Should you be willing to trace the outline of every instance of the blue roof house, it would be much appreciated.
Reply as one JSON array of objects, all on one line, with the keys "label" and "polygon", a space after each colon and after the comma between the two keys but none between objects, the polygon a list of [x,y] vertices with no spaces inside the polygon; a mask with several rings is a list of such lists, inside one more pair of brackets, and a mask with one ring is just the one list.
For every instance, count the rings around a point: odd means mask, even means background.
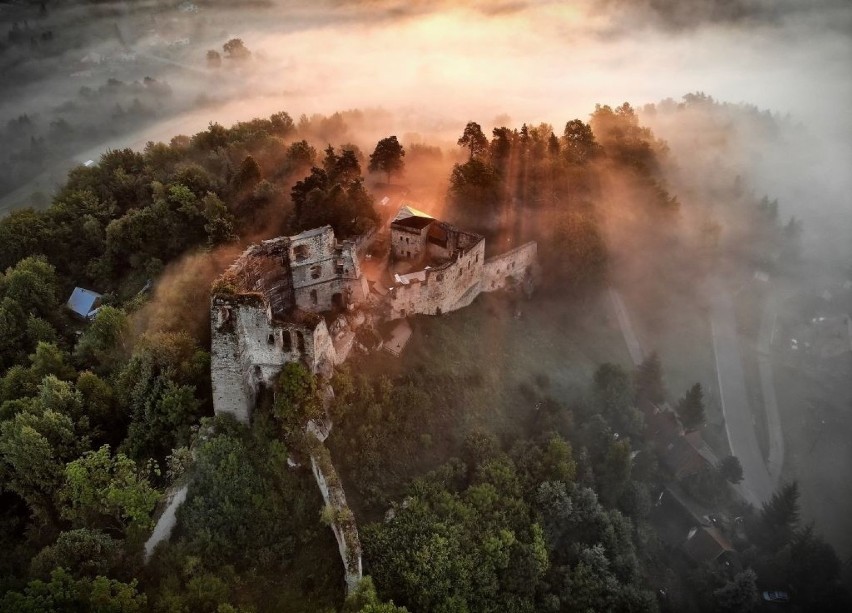
[{"label": "blue roof house", "polygon": [[82,318],[91,319],[96,315],[101,303],[102,295],[96,292],[79,287],[75,287],[67,303],[69,309]]}]

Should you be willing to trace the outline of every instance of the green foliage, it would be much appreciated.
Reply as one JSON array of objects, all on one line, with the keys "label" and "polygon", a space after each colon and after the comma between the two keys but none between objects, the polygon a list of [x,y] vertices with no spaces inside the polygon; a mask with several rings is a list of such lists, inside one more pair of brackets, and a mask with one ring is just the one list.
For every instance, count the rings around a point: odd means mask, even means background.
[{"label": "green foliage", "polygon": [[733,579],[714,592],[717,604],[721,611],[742,612],[746,613],[755,609],[759,601],[759,596],[756,584],[757,577],[753,570],[748,569],[735,575]]},{"label": "green foliage", "polygon": [[310,420],[322,418],[324,413],[322,401],[317,385],[316,377],[301,363],[291,362],[285,364],[277,380],[275,403],[273,413],[280,425],[282,433],[300,432]]},{"label": "green foliage", "polygon": [[720,475],[729,482],[735,485],[743,480],[743,470],[740,461],[734,456],[727,456],[720,461],[718,468]]},{"label": "green foliage", "polygon": [[102,371],[111,371],[116,368],[123,359],[127,357],[129,336],[130,336],[129,321],[126,313],[121,309],[110,306],[103,306],[81,336],[75,348],[75,355],[80,361],[98,368]]},{"label": "green foliage", "polygon": [[449,198],[452,205],[462,212],[467,211],[471,217],[488,213],[494,213],[500,201],[501,184],[499,174],[493,166],[477,158],[471,158],[467,163],[454,165],[450,179]]},{"label": "green foliage", "polygon": [[542,252],[542,261],[553,274],[557,281],[575,289],[583,289],[594,286],[606,278],[609,261],[609,252],[599,226],[599,222],[592,211],[586,209],[570,210],[557,212],[555,217],[544,231],[544,242]]},{"label": "green foliage", "polygon": [[30,582],[23,592],[8,592],[0,600],[0,610],[4,613],[64,613],[68,611],[87,611],[93,613],[133,613],[146,610],[147,596],[137,593],[137,582],[124,583],[101,576],[91,579],[87,578],[75,579],[66,570],[56,568],[47,582],[38,579]]},{"label": "green foliage", "polygon": [[0,474],[4,488],[15,493],[24,500],[32,513],[41,521],[49,525],[57,525],[59,518],[55,497],[64,480],[64,464],[74,459],[88,447],[88,422],[84,418],[77,423],[68,415],[43,407],[37,400],[7,420],[0,423]]},{"label": "green foliage", "polygon": [[60,533],[55,543],[44,548],[31,560],[31,575],[38,578],[48,579],[53,569],[62,568],[70,572],[75,579],[86,577],[106,576],[118,569],[120,562],[120,543],[105,533],[96,529],[81,528]]},{"label": "green foliage", "polygon": [[148,457],[165,458],[174,448],[188,444],[192,426],[197,422],[202,402],[196,395],[201,382],[206,380],[209,366],[207,354],[199,350],[193,340],[185,333],[160,333],[142,337],[131,358],[117,376],[115,388],[120,405],[124,406],[130,419],[128,433],[122,447],[130,456],[139,459]]},{"label": "green foliage", "polygon": [[291,198],[295,206],[296,227],[300,230],[306,230],[326,225],[331,225],[339,239],[360,235],[374,227],[378,220],[378,215],[373,206],[373,199],[366,190],[359,175],[354,178],[343,169],[335,170],[335,174],[331,176],[324,170],[313,167],[310,174],[300,181],[296,182],[291,191]]},{"label": "green foliage", "polygon": [[[703,390],[700,383],[695,383],[677,403],[676,410],[685,430],[690,431],[698,428],[705,422],[705,414],[703,398]],[[731,481],[735,483],[738,481]]]},{"label": "green foliage", "polygon": [[88,451],[79,459],[69,463],[65,470],[65,484],[61,493],[64,504],[62,514],[75,527],[92,529],[100,527],[120,535],[144,536],[153,526],[152,512],[161,494],[151,486],[134,461],[120,453],[113,456],[107,444],[96,451]]},{"label": "green foliage", "polygon": [[[643,406],[649,403],[654,404],[662,403],[666,397],[666,390],[663,381],[662,365],[658,354],[654,351],[647,356],[638,366],[634,376],[636,401],[638,405]],[[699,402],[701,398],[701,389],[699,384],[697,388]]]},{"label": "green foliage", "polygon": [[0,335],[3,339],[3,345],[0,351],[0,371],[16,363],[22,362],[27,354],[36,349],[37,343],[55,338],[55,332],[48,322],[56,320],[59,303],[59,287],[55,269],[42,256],[22,259],[13,267],[8,268],[4,274],[0,274]]},{"label": "green foliage", "polygon": [[284,564],[293,556],[299,543],[311,536],[310,527],[316,524],[316,511],[320,507],[319,496],[312,481],[299,477],[288,469],[286,462],[287,453],[281,443],[264,441],[251,436],[242,427],[220,423],[220,432],[200,444],[186,501],[179,511],[181,542],[188,554],[199,556],[212,571],[228,564],[239,570],[258,566],[265,567]]}]

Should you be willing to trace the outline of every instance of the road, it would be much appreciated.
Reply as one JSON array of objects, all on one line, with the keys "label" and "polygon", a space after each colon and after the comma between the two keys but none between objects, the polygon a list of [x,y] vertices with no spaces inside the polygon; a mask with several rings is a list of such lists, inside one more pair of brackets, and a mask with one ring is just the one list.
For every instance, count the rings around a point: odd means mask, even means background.
[{"label": "road", "polygon": [[615,288],[610,287],[609,292],[611,301],[623,335],[627,346],[628,352],[635,366],[638,366],[644,360],[644,353],[632,326],[623,300],[619,292]]},{"label": "road", "polygon": [[768,470],[758,443],[754,418],[749,404],[732,297],[721,282],[715,281],[709,287],[711,327],[720,395],[726,430],[732,452],[741,462],[744,477],[740,490],[749,502],[758,507],[770,498],[775,488],[775,484]]},{"label": "road", "polygon": [[777,315],[774,296],[770,296],[766,303],[762,316],[760,333],[758,343],[758,362],[764,408],[766,413],[769,447],[767,462],[768,468],[773,485],[777,485],[783,465],[784,457],[784,440],[780,422],[780,418],[776,396],[771,356],[771,347]]}]

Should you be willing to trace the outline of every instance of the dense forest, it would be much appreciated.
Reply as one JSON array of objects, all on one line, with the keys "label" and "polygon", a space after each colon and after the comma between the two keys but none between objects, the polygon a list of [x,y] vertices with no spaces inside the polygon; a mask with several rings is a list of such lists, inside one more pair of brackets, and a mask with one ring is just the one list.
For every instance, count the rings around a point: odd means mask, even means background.
[{"label": "dense forest", "polygon": [[[559,133],[547,124],[494,128],[490,137],[472,120],[464,128],[455,151],[383,139],[369,157],[347,139],[346,114],[293,118],[284,113],[149,144],[141,151],[109,151],[93,167],[76,167],[46,209],[23,208],[0,220],[0,388],[0,611],[622,611],[746,611],[761,608],[761,590],[788,589],[795,597],[790,610],[848,610],[837,554],[799,517],[796,485],[786,485],[760,510],[744,504],[731,487],[738,479],[735,460],[682,480],[682,488],[739,520],[724,528],[740,553],[732,562],[696,564],[663,542],[650,516],[663,488],[678,479],[660,463],[646,429],[643,408],[671,399],[686,426],[703,420],[700,387],[678,400],[668,397],[659,360],[653,355],[635,372],[611,363],[600,364],[574,397],[560,397],[550,387],[547,363],[533,379],[515,385],[479,368],[488,335],[465,313],[414,323],[420,335],[400,364],[383,354],[361,356],[334,374],[333,431],[328,443],[360,526],[366,578],[357,592],[345,599],[339,557],[310,469],[288,463],[300,442],[284,435],[316,409],[319,383],[307,372],[289,372],[274,406],[259,407],[251,428],[212,414],[209,365],[208,289],[212,281],[246,243],[330,224],[339,240],[364,234],[380,223],[372,192],[401,174],[439,163],[448,185],[444,218],[485,234],[495,246],[533,239],[539,242],[542,300],[582,305],[600,290],[626,253],[641,249],[670,284],[693,271],[674,270],[672,260],[711,264],[731,256],[711,219],[693,221],[666,183],[667,146],[642,125],[633,107],[597,106],[588,123],[574,118]],[[777,220],[777,206],[743,192],[744,232],[792,259],[796,229]],[[143,549],[166,491],[190,483],[175,534],[146,562]],[[90,323],[76,318],[63,305],[75,285],[103,292],[105,304]],[[524,298],[507,294],[480,300],[480,307],[509,320]],[[490,400],[495,387],[515,413],[501,423],[472,408]]]}]

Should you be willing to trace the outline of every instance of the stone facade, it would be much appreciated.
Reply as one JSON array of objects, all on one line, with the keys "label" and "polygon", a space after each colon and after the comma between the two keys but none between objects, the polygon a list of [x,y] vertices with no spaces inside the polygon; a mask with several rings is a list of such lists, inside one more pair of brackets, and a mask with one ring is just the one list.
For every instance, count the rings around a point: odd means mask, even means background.
[{"label": "stone facade", "polygon": [[351,334],[347,334],[346,315],[337,316],[333,326],[344,341],[339,352],[322,314],[335,310],[341,313],[365,300],[367,292],[366,282],[361,273],[354,245],[350,243],[336,244],[332,229],[327,226],[292,237],[281,237],[249,247],[214,285],[211,300],[211,372],[215,413],[232,413],[239,421],[248,422],[259,391],[263,386],[270,387],[285,363],[301,361],[313,372],[330,372],[334,365],[343,361],[351,343]]},{"label": "stone facade", "polygon": [[533,278],[537,260],[537,243],[529,242],[507,252],[486,260],[483,271],[482,291],[494,291],[520,284],[526,280]]},{"label": "stone facade", "polygon": [[[537,243],[529,243],[485,261],[485,238],[438,220],[411,207],[404,207],[390,225],[390,261],[415,271],[393,275],[392,287],[383,286],[380,295],[372,294],[361,270],[355,242],[336,243],[332,229],[327,226],[289,237],[279,237],[248,248],[214,285],[211,300],[211,369],[215,413],[230,413],[248,423],[260,389],[271,386],[284,364],[300,360],[313,372],[330,375],[333,366],[345,360],[354,343],[354,329],[364,322],[367,304],[378,317],[393,320],[416,314],[440,315],[468,306],[482,292],[518,287],[531,290],[536,265]],[[352,312],[359,305],[366,309]]]},{"label": "stone facade", "polygon": [[464,231],[409,207],[404,207],[391,224],[391,255],[396,260],[408,261],[420,268],[415,272],[394,275],[394,284],[389,293],[389,319],[396,319],[415,314],[442,314],[468,306],[482,292],[494,291],[518,284],[531,284],[535,269],[537,245],[534,241],[485,261],[485,240],[482,236]]}]

